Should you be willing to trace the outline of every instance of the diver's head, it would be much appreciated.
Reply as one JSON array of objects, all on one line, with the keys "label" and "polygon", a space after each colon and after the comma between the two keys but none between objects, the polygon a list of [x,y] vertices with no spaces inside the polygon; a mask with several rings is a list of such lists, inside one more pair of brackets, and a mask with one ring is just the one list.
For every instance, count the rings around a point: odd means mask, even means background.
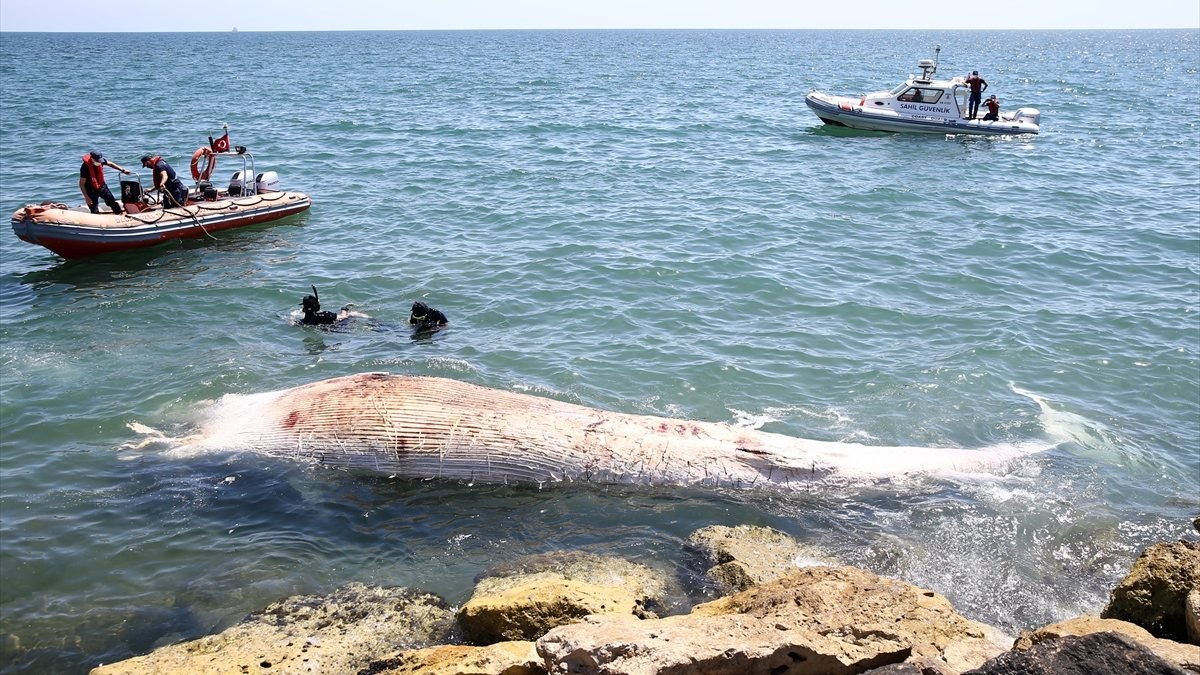
[{"label": "diver's head", "polygon": [[317,297],[310,295],[305,295],[300,304],[305,312],[316,312],[320,310],[320,305]]},{"label": "diver's head", "polygon": [[415,322],[423,321],[427,316],[430,309],[428,305],[421,301],[416,301],[412,304],[410,319]]}]

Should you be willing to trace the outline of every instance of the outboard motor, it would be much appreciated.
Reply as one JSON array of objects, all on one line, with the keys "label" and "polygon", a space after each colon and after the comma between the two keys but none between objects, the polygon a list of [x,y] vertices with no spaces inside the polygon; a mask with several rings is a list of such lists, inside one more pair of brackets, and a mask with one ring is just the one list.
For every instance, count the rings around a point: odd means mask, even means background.
[{"label": "outboard motor", "polygon": [[246,182],[243,178],[243,171],[238,171],[233,173],[228,188],[228,193],[231,197],[236,196],[240,196],[245,193]]},{"label": "outboard motor", "polygon": [[1016,110],[1013,120],[1016,122],[1023,122],[1030,123],[1037,126],[1040,126],[1040,111],[1034,108],[1023,107]]},{"label": "outboard motor", "polygon": [[197,185],[197,191],[203,200],[208,201],[215,201],[217,197],[217,190],[208,180],[200,180]]},{"label": "outboard motor", "polygon": [[259,173],[256,178],[256,189],[259,194],[278,191],[279,187],[279,179],[277,173],[272,170],[267,172]]},{"label": "outboard motor", "polygon": [[120,188],[121,200],[127,213],[137,213],[141,211],[142,188],[139,179],[135,176],[122,176],[120,179]]}]

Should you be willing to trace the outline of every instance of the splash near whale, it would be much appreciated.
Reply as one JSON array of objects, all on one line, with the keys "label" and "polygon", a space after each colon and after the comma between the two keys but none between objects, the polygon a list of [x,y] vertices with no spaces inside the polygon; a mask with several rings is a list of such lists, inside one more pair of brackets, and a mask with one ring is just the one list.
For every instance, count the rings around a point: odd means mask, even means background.
[{"label": "splash near whale", "polygon": [[[289,389],[257,394],[224,396],[212,407],[196,434],[177,442],[158,435],[183,454],[213,451],[248,451],[397,476],[514,483],[578,482],[731,487],[779,486],[796,488],[822,482],[889,479],[912,474],[945,474],[993,471],[1028,453],[1049,448],[1048,444],[1003,444],[981,449],[889,447],[811,440],[715,423],[611,412],[541,397],[487,388],[450,379],[368,372],[315,382]],[[149,428],[131,424],[137,432],[154,435]]]}]

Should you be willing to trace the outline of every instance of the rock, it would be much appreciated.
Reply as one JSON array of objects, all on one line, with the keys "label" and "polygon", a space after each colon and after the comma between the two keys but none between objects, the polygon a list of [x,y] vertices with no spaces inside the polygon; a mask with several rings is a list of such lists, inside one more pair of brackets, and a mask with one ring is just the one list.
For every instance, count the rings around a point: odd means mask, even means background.
[{"label": "rock", "polygon": [[1188,594],[1185,603],[1185,622],[1187,630],[1188,640],[1194,645],[1200,645],[1200,588],[1193,588]]},{"label": "rock", "polygon": [[774,580],[805,564],[826,564],[831,562],[814,549],[806,548],[789,535],[767,527],[743,525],[737,527],[715,526],[701,528],[690,535],[686,543],[687,549],[701,559],[705,576],[719,595],[727,595],[741,591],[754,585]]},{"label": "rock", "polygon": [[637,601],[627,590],[613,587],[602,587],[574,581],[558,579],[537,579],[499,592],[478,593],[460,609],[459,622],[471,643],[485,645],[503,641],[536,639],[554,627],[577,621],[588,615],[613,613],[634,616]]},{"label": "rock", "polygon": [[1012,638],[997,629],[969,620],[955,612],[949,601],[937,593],[853,567],[811,567],[798,570],[774,582],[756,587],[739,594],[697,606],[692,613],[705,615],[734,613],[769,616],[777,615],[826,635],[852,627],[856,635],[873,631],[879,635],[893,635],[912,646],[914,658],[947,665],[952,669],[963,670],[977,665],[1012,645]]},{"label": "rock", "polygon": [[1078,636],[1102,632],[1117,633],[1152,651],[1161,658],[1186,671],[1200,673],[1200,647],[1155,637],[1142,627],[1131,623],[1115,619],[1106,619],[1095,617],[1078,617],[1039,628],[1035,630],[1022,632],[1014,644],[1013,649],[1021,651],[1027,650],[1044,641],[1067,636]]},{"label": "rock", "polygon": [[1146,549],[1133,564],[1128,575],[1112,592],[1110,600],[1100,616],[1131,622],[1143,627],[1157,637],[1184,642],[1188,635],[1185,616],[1186,599],[1188,594],[1200,585],[1200,542],[1182,540],[1177,542],[1156,544]]},{"label": "rock", "polygon": [[620,616],[592,616],[577,624],[555,628],[537,641],[537,649],[551,672],[622,674],[645,673],[667,674],[784,673],[788,675],[854,673],[908,661],[928,672],[957,672],[977,666],[1005,650],[1011,639],[958,615],[943,597],[926,590],[849,567],[812,567],[794,571],[780,579],[750,588],[739,594],[697,606],[689,615],[642,621]]},{"label": "rock", "polygon": [[537,641],[537,651],[546,661],[550,672],[614,675],[769,675],[779,673],[791,675],[849,675],[870,667],[903,661],[910,654],[905,645],[895,641],[871,638],[855,644],[802,629],[792,629],[763,618],[743,616],[700,617],[688,615],[641,621],[628,617],[605,615],[587,617],[583,622],[554,629]]},{"label": "rock", "polygon": [[861,675],[926,675],[921,668],[911,663],[892,664],[864,671]]},{"label": "rock", "polygon": [[614,613],[640,617],[655,617],[654,609],[662,604],[666,583],[647,567],[618,558],[581,553],[565,552],[528,557],[507,567],[490,570],[478,582],[472,596],[459,612],[459,623],[471,643],[483,645],[504,641],[535,640],[554,627],[577,621],[590,614]]},{"label": "rock", "polygon": [[457,646],[438,646],[402,652],[393,657],[373,662],[358,672],[358,675],[548,675],[546,670],[532,642],[499,642],[485,647]]},{"label": "rock", "polygon": [[326,596],[295,596],[274,604],[221,633],[157,649],[151,653],[93,669],[91,675],[131,675],[149,673],[164,675],[226,674],[239,675],[250,672],[268,672],[281,674],[355,672],[373,660],[395,652],[397,647],[422,645],[447,638],[453,623],[453,613],[438,597],[409,589],[370,587],[354,582]]},{"label": "rock", "polygon": [[1123,636],[1108,631],[1078,636],[1068,636],[1046,640],[1036,644],[1027,650],[1007,652],[989,661],[979,668],[968,671],[962,675],[1185,675],[1184,671],[1162,659],[1144,647]]}]

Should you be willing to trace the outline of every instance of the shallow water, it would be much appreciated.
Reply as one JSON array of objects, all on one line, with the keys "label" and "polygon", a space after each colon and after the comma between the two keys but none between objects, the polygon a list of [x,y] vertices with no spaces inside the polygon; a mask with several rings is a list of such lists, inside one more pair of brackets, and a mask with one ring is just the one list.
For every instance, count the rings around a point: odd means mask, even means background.
[{"label": "shallow water", "polygon": [[[683,575],[680,541],[702,525],[752,523],[777,527],[838,559],[937,590],[967,616],[1013,630],[1102,609],[1110,589],[1145,545],[1188,535],[1200,503],[1200,36],[1196,31],[995,32],[759,31],[480,32],[91,35],[0,34],[0,204],[11,210],[41,199],[76,201],[78,155],[94,145],[128,168],[143,151],[162,152],[178,169],[223,121],[266,169],[315,199],[312,211],[293,219],[151,250],[71,263],[8,235],[0,237],[0,635],[0,672],[74,672],[222,628],[285,595],[328,591],[349,581],[416,586],[462,603],[479,571],[523,555],[567,547],[620,555]],[[789,494],[562,485],[533,488],[390,480],[228,452],[190,458],[120,448],[138,439],[129,422],[185,434],[220,395],[273,390],[344,374],[377,370],[448,377],[617,411],[739,423],[803,437],[877,445],[980,448],[1007,442],[1054,445],[991,476],[906,479],[854,488]],[[1039,107],[1044,128],[1037,138],[908,137],[825,128],[802,104],[809,88],[853,95],[894,85],[940,42],[943,74],[979,69],[1005,107]],[[371,318],[334,333],[294,325],[297,304],[315,283],[328,309],[351,303]],[[449,314],[450,328],[416,339],[403,324],[417,298]]]}]

